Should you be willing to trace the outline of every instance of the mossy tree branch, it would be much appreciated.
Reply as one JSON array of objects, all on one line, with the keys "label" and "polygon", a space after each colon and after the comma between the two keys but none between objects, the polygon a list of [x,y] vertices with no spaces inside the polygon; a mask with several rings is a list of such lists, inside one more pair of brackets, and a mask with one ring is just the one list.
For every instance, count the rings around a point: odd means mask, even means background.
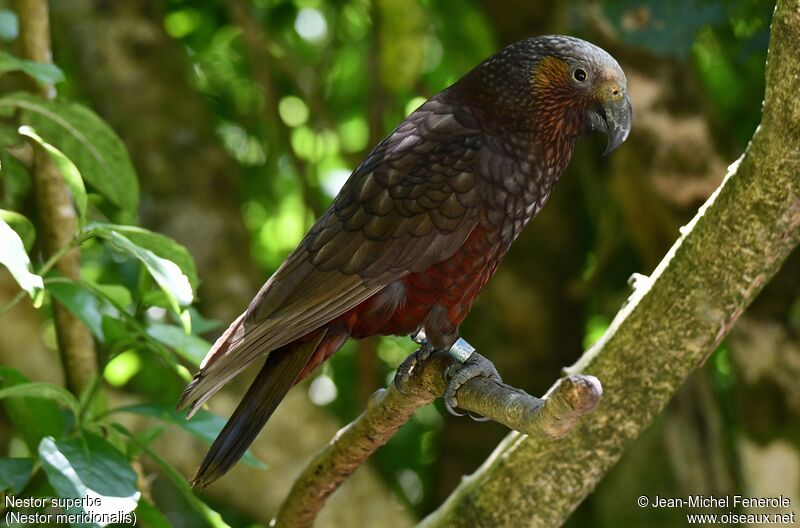
[{"label": "mossy tree branch", "polygon": [[[52,256],[71,243],[76,231],[76,216],[69,191],[62,177],[46,152],[38,145],[34,145],[32,169],[38,215],[38,230],[42,244],[42,250],[46,257]],[[57,301],[53,299],[53,308],[57,340],[65,370],[67,387],[75,394],[79,394],[90,385],[98,371],[93,338],[85,325],[73,314]],[[48,63],[52,61],[48,5],[46,0],[16,0],[15,4],[20,26],[20,52],[23,58],[37,62]],[[77,247],[60,258],[55,267],[63,276],[78,280],[80,271],[80,255]],[[31,90],[49,98],[55,97],[54,87],[31,82]]]},{"label": "mossy tree branch", "polygon": [[[331,441],[307,466],[297,479],[276,517],[275,528],[309,528],[328,497],[379,447],[387,442],[411,417],[417,409],[443,396],[446,386],[443,374],[454,360],[437,354],[416,366],[402,394],[392,382],[387,389],[380,389],[370,399],[366,411],[353,422],[341,430]],[[581,418],[596,407],[602,392],[599,382],[595,377],[578,375],[559,380],[549,392],[546,399],[536,398],[518,389],[487,378],[475,378],[464,384],[457,393],[460,408],[486,417],[526,434],[551,438],[560,438],[567,434]]]},{"label": "mossy tree branch", "polygon": [[800,241],[800,106],[796,81],[800,76],[800,0],[779,0],[773,20],[766,76],[766,89],[762,121],[743,157],[731,166],[721,187],[710,197],[650,277],[637,281],[635,291],[602,339],[585,354],[568,372],[590,374],[603,379],[605,392],[602,405],[564,439],[556,442],[511,433],[477,472],[463,481],[446,502],[420,524],[424,527],[518,526],[559,527],[596,485],[638,435],[669,402],[687,376],[713,352],[750,303]]}]

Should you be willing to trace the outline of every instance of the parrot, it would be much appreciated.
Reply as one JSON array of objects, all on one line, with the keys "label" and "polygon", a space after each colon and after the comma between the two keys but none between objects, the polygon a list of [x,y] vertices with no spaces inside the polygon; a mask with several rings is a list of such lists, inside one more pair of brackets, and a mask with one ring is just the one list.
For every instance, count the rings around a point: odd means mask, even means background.
[{"label": "parrot", "polygon": [[[192,486],[203,488],[215,482],[239,460],[291,388],[344,345],[347,339],[381,335],[424,335],[425,349],[448,352],[460,341],[459,329],[477,296],[496,271],[512,243],[542,207],[569,162],[578,138],[591,133],[607,134],[606,155],[626,141],[632,125],[632,107],[623,70],[608,52],[584,40],[568,36],[551,35],[527,38],[503,48],[417,108],[368,154],[351,174],[332,203],[262,287],[247,308],[216,340],[178,401],[178,409],[189,408],[187,419],[225,384],[261,358],[266,358],[252,384],[213,444],[192,479]],[[474,351],[449,378],[445,400],[449,410],[457,406],[457,390],[465,381],[480,376],[500,378],[490,361]]]}]

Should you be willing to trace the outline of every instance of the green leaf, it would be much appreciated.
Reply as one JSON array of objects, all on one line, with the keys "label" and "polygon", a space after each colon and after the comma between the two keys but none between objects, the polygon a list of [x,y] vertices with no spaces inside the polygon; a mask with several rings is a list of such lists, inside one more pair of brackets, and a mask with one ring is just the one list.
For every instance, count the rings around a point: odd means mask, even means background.
[{"label": "green leaf", "polygon": [[115,351],[117,348],[134,342],[136,338],[131,332],[126,324],[118,318],[102,315],[102,330],[106,345],[110,351]]},{"label": "green leaf", "polygon": [[[63,434],[65,425],[63,416],[56,402],[47,398],[15,396],[4,399],[3,403],[7,414],[31,452],[35,453],[41,439],[46,436],[59,436]],[[11,367],[0,366],[0,390],[31,383],[26,377]]]},{"label": "green leaf", "polygon": [[0,492],[10,491],[13,495],[21,492],[30,479],[33,469],[34,461],[30,458],[0,458]]},{"label": "green leaf", "polygon": [[[135,509],[141,495],[136,486],[136,474],[123,454],[103,438],[87,431],[83,431],[80,437],[58,440],[48,437],[42,440],[38,450],[41,462],[49,482],[60,498],[87,498],[100,499],[91,505],[74,506],[66,508],[67,512],[72,514],[89,513],[114,513],[127,514]],[[132,525],[132,517],[129,522],[122,518],[119,522]]]},{"label": "green leaf", "polygon": [[0,75],[8,72],[17,71],[22,71],[44,85],[52,85],[64,81],[64,74],[56,65],[48,63],[40,63],[21,59],[6,52],[0,51]]},{"label": "green leaf", "polygon": [[119,284],[102,284],[89,281],[83,281],[91,286],[91,288],[102,294],[102,296],[109,300],[117,307],[129,307],[132,303],[132,294],[126,287]]},{"label": "green leaf", "polygon": [[[143,404],[115,409],[113,412],[127,412],[152,417],[178,426],[210,444],[214,441],[226,423],[225,419],[202,409],[198,410],[191,420],[186,420],[186,413],[177,413],[172,406],[157,404]],[[266,468],[266,465],[262,462],[248,449],[242,457],[242,462],[253,467]]]},{"label": "green leaf", "polygon": [[178,316],[182,313],[182,307],[190,305],[193,298],[192,288],[187,276],[183,274],[179,266],[173,262],[157,255],[150,250],[137,245],[128,238],[115,230],[100,227],[96,229],[97,236],[109,241],[115,248],[136,258],[142,262],[169,299],[171,307]]},{"label": "green leaf", "polygon": [[203,334],[221,327],[222,323],[218,320],[206,318],[194,307],[190,307],[189,310],[191,318],[193,331],[198,334]]},{"label": "green leaf", "polygon": [[0,179],[2,183],[1,202],[2,206],[9,209],[20,209],[24,198],[27,194],[31,184],[29,174],[23,164],[9,152],[9,148],[19,145],[23,142],[15,127],[0,124]]},{"label": "green leaf", "polygon": [[103,316],[107,315],[118,318],[119,312],[111,303],[95,294],[77,283],[64,279],[47,281],[47,291],[83,322],[98,340],[105,343],[105,336],[103,332]]},{"label": "green leaf", "polygon": [[0,399],[21,397],[50,399],[60,402],[70,409],[76,417],[80,414],[80,408],[79,403],[75,397],[65,389],[59,386],[53,384],[40,382],[29,382],[6,387],[0,390]]},{"label": "green leaf", "polygon": [[25,93],[15,93],[0,98],[0,112],[5,108],[18,108],[23,111],[21,123],[35,128],[45,141],[57,148],[75,164],[86,181],[113,203],[127,211],[135,214],[139,196],[138,181],[124,144],[109,126],[93,112],[84,106],[59,100],[50,101]]},{"label": "green leaf", "polygon": [[196,496],[186,480],[176,469],[120,424],[114,423],[113,428],[129,438],[157,464],[172,482],[187,502],[214,528],[229,528],[229,524],[225,523],[220,514],[213,510]]},{"label": "green leaf", "polygon": [[199,366],[211,347],[210,343],[196,335],[192,334],[187,335],[182,328],[177,326],[159,323],[148,324],[147,331],[148,335],[171,348],[180,356],[188,361],[196,367]]},{"label": "green leaf", "polygon": [[21,238],[17,232],[0,216],[0,250],[0,264],[5,266],[22,289],[28,292],[37,307],[41,304],[41,294],[43,287],[43,278],[31,272],[30,261]]},{"label": "green leaf", "polygon": [[85,224],[86,211],[87,207],[87,196],[83,181],[81,174],[75,164],[59,150],[39,136],[35,129],[29,126],[20,126],[19,133],[24,136],[31,138],[44,148],[59,171],[62,175],[73,197],[78,215],[78,231],[80,232]]},{"label": "green leaf", "polygon": [[149,528],[171,528],[172,524],[170,522],[157,508],[146,500],[143,499],[139,501],[135,512],[137,524]]},{"label": "green leaf", "polygon": [[194,291],[199,286],[199,280],[194,259],[185,246],[167,236],[136,226],[101,223],[93,223],[92,228],[119,232],[135,244],[151,251],[158,256],[173,262],[177,265],[188,279]]},{"label": "green leaf", "polygon": [[0,209],[0,218],[4,221],[18,234],[22,241],[26,251],[30,251],[31,248],[35,239],[35,229],[32,222],[22,215],[13,211],[4,210]]}]

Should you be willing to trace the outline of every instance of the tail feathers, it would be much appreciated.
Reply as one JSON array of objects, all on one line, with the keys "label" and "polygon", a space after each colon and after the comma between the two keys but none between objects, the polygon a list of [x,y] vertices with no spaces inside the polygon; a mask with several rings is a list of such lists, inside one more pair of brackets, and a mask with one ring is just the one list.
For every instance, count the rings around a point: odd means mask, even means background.
[{"label": "tail feathers", "polygon": [[244,330],[242,325],[246,312],[235,319],[231,324],[215,342],[200,365],[200,370],[184,390],[180,397],[177,407],[179,411],[190,405],[188,417],[192,416],[200,406],[218,390],[221,386],[239,371],[235,371],[223,376],[218,374],[213,377],[214,384],[204,389],[200,385],[201,381],[208,382],[208,367],[229,352],[233,346],[238,345]]},{"label": "tail feathers", "polygon": [[239,460],[276,409],[294,383],[325,335],[323,330],[319,335],[305,342],[293,343],[272,351],[242,400],[214,442],[192,479],[192,486],[200,488],[207,487],[223,475]]}]

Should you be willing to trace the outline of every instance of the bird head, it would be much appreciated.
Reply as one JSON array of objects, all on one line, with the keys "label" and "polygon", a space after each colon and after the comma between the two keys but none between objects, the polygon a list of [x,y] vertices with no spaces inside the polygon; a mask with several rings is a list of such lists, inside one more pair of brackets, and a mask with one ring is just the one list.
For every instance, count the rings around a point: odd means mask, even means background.
[{"label": "bird head", "polygon": [[523,41],[523,45],[531,46],[535,55],[531,78],[532,97],[536,102],[533,112],[536,119],[550,121],[551,125],[579,133],[600,132],[608,135],[606,154],[614,150],[626,140],[630,131],[632,119],[632,109],[628,94],[626,77],[616,60],[599,47],[577,38],[561,36],[546,36]]},{"label": "bird head", "polygon": [[614,58],[599,47],[578,38],[563,36],[541,36],[519,41],[498,52],[465,76],[462,92],[469,93],[473,108],[478,107],[478,112],[490,118],[498,127],[516,131],[535,129],[543,141],[559,142],[592,132],[606,133],[608,137],[606,153],[611,152],[626,140],[631,128],[632,110],[625,75]]}]

